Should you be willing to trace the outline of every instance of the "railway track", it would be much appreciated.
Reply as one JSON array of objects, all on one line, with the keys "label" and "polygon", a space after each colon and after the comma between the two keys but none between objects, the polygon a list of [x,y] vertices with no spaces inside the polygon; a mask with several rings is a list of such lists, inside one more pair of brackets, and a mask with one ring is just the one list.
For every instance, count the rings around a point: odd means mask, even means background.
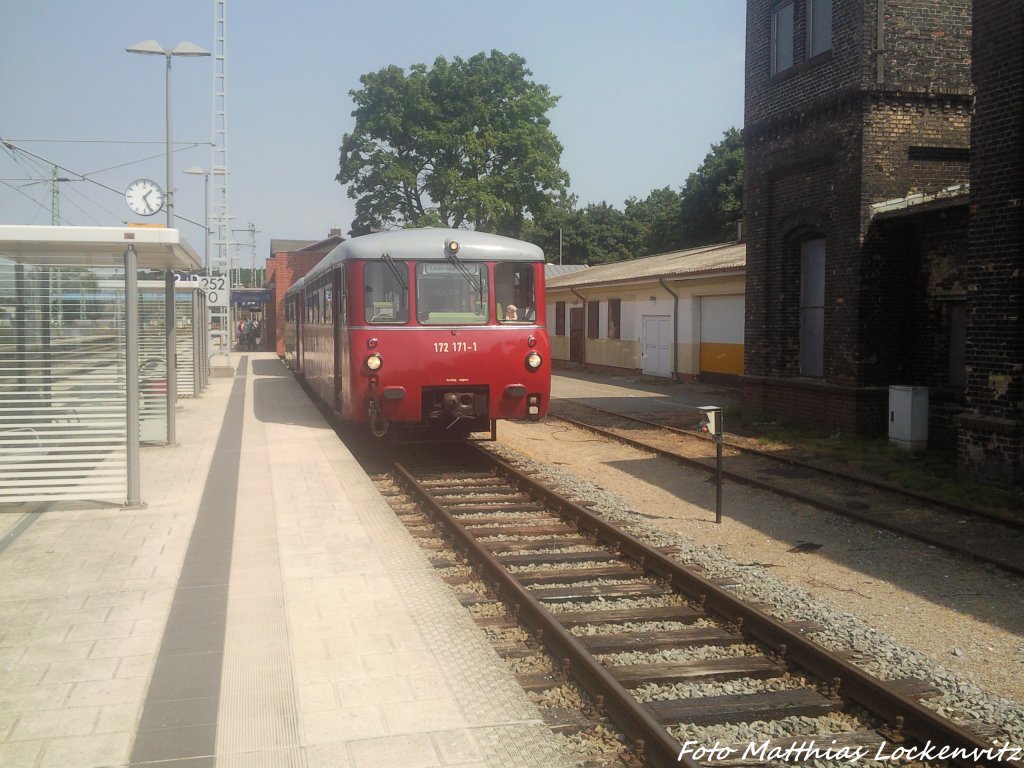
[{"label": "railway track", "polygon": [[[879,681],[845,656],[831,652],[812,638],[814,627],[782,623],[760,607],[735,598],[726,585],[710,579],[541,484],[485,450],[468,445],[442,460],[421,458],[393,465],[391,476],[409,500],[402,517],[419,538],[448,540],[488,588],[471,593],[464,602],[498,607],[477,620],[486,626],[508,626],[513,618],[555,661],[545,669],[519,674],[524,687],[534,690],[560,687],[571,678],[632,743],[625,762],[637,766],[758,765],[782,759],[809,765],[817,758],[850,765],[865,760],[895,760],[897,754],[935,765],[940,749],[961,751],[955,765],[1023,766],[1011,752],[999,753],[989,740],[939,715],[921,702],[933,691],[922,680]],[[709,740],[715,726],[736,722],[759,723],[758,730],[735,742]]]},{"label": "railway track", "polygon": [[[997,566],[1012,573],[1024,576],[1024,518],[947,504],[928,497],[810,463],[743,445],[726,438],[724,478],[783,496]],[[554,404],[549,416],[683,464],[711,471],[715,470],[714,446],[706,436],[659,422],[562,399]]]}]

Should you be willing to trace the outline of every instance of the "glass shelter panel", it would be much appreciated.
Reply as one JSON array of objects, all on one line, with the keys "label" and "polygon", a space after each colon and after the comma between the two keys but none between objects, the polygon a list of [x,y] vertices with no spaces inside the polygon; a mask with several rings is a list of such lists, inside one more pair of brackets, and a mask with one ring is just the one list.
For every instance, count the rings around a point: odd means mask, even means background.
[{"label": "glass shelter panel", "polygon": [[417,318],[420,323],[431,325],[482,325],[488,321],[488,299],[489,291],[487,265],[477,263],[450,262],[420,262],[416,268],[416,296]]},{"label": "glass shelter panel", "polygon": [[124,501],[127,474],[124,292],[124,269],[69,264],[21,263],[0,254],[0,508],[9,503],[86,499]]},{"label": "glass shelter panel", "polygon": [[166,305],[165,286],[162,281],[144,281],[139,283],[139,377],[140,399],[140,442],[145,443],[159,443],[167,441],[167,388]]}]

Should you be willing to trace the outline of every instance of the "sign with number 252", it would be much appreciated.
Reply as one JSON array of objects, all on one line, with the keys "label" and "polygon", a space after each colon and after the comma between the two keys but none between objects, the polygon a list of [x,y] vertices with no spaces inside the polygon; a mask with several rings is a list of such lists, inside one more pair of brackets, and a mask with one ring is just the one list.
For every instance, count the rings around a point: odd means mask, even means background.
[{"label": "sign with number 252", "polygon": [[214,307],[227,306],[229,299],[227,277],[222,275],[216,275],[212,276],[199,276],[200,285],[206,296],[208,307]]}]

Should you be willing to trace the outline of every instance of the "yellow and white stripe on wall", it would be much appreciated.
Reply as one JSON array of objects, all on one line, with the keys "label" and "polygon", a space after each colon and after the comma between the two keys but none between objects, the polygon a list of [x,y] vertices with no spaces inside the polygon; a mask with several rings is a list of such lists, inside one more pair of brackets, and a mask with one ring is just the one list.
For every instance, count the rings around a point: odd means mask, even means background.
[{"label": "yellow and white stripe on wall", "polygon": [[700,373],[713,373],[735,375],[743,375],[744,297],[740,296],[700,296],[701,335],[700,340]]}]

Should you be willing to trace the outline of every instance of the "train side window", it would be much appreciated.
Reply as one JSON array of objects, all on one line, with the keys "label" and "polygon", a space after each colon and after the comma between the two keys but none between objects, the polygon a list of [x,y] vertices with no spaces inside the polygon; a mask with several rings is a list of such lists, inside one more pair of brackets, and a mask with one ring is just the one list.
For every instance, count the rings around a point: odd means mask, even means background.
[{"label": "train side window", "polygon": [[497,320],[500,322],[536,323],[536,291],[534,277],[534,265],[530,263],[522,263],[502,262],[495,265],[495,299],[500,309]]},{"label": "train side window", "polygon": [[406,262],[389,260],[377,262],[367,262],[364,267],[363,277],[364,289],[364,309],[365,321],[369,323],[406,323],[409,319],[408,267]]}]

